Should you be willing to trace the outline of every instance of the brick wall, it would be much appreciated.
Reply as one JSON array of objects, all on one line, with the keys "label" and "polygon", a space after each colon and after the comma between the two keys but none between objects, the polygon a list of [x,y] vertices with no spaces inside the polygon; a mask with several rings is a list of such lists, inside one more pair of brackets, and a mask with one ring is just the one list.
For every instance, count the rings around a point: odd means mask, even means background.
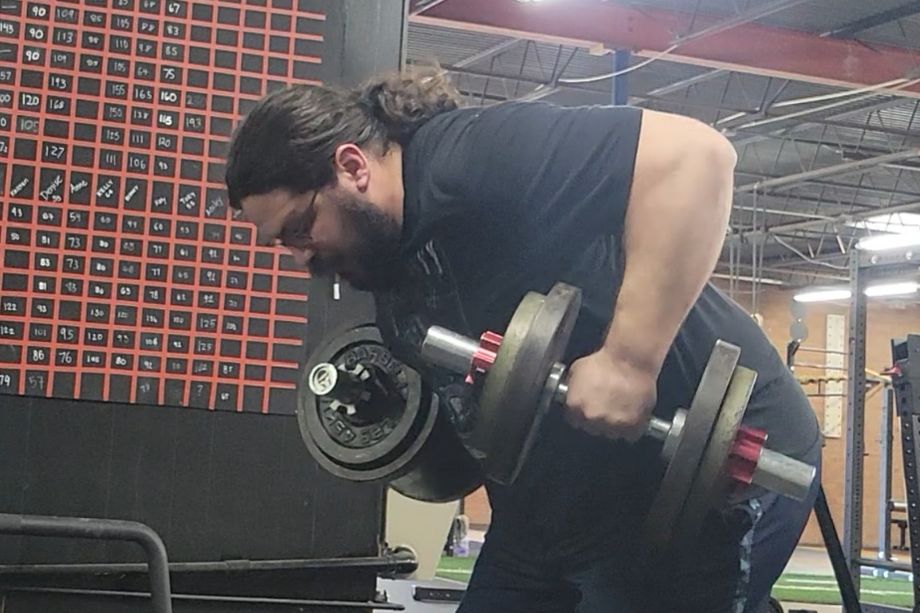
[{"label": "brick wall", "polygon": [[[912,332],[920,332],[920,306],[913,304],[882,303],[875,301],[870,303],[868,322],[868,337],[867,367],[872,370],[881,370],[890,364],[890,339]],[[868,397],[866,413],[866,444],[864,497],[864,544],[873,548],[877,542],[877,520],[879,481],[879,439],[881,408],[881,392]],[[765,331],[783,357],[789,337],[789,328],[792,318],[790,308],[792,292],[767,287],[761,294],[759,305]],[[829,503],[840,533],[842,534],[844,465],[844,438],[827,439],[825,446],[823,480]],[[847,316],[848,308],[846,304],[823,303],[807,305],[806,323],[810,334],[804,345],[822,348],[825,344],[826,315],[832,312]],[[479,490],[466,499],[465,508],[472,525],[481,526],[489,524],[490,512],[484,490]],[[896,436],[894,454],[893,498],[903,499],[903,474],[900,463],[900,446]],[[824,544],[817,526],[812,517],[801,543],[820,545]],[[811,398],[819,419],[823,419],[824,401],[820,398]],[[803,354],[800,361],[824,363],[821,354]],[[799,368],[797,374],[809,376],[823,374],[823,369]],[[749,295],[741,294],[737,298],[744,307],[751,305]]]},{"label": "brick wall", "polygon": [[[891,364],[890,340],[914,332],[920,332],[920,309],[916,304],[870,301],[867,322],[867,368],[878,372]],[[863,507],[863,546],[874,547],[878,538],[877,524],[880,477],[880,437],[882,392],[880,389],[867,396],[866,409],[864,502]],[[845,457],[845,441],[843,437],[826,439],[822,480],[835,521],[842,536]],[[765,292],[760,309],[764,317],[764,329],[779,350],[784,352],[789,335],[791,292],[773,290]],[[826,316],[831,313],[848,315],[848,306],[844,303],[808,304],[806,323],[810,337],[802,344],[813,347],[823,347],[825,343],[825,328]],[[899,440],[896,435],[893,456],[893,477],[892,494],[895,499],[903,499],[904,486]],[[822,544],[821,535],[813,518],[802,539],[803,543]],[[819,419],[823,419],[824,401],[820,398],[811,398]],[[802,354],[802,361],[822,363],[821,356],[817,354]],[[818,369],[798,368],[796,374],[809,376],[821,373]],[[805,388],[817,391],[813,386]]]},{"label": "brick wall", "polygon": [[469,518],[471,526],[475,528],[485,527],[489,524],[491,517],[491,511],[484,487],[481,488],[466,498],[464,502],[464,512]]}]

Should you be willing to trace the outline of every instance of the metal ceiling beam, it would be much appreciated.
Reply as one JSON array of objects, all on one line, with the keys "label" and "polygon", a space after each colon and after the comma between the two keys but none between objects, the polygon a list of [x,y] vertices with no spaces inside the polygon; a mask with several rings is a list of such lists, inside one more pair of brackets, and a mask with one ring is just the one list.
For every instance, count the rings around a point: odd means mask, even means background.
[{"label": "metal ceiling beam", "polygon": [[[908,77],[916,68],[915,50],[888,46],[865,47],[858,42],[827,37],[781,28],[750,23],[736,26],[685,42],[675,49],[674,33],[688,31],[692,15],[650,7],[635,8],[622,3],[593,0],[569,0],[565,2],[525,3],[514,0],[448,0],[413,18],[419,22],[515,37],[530,38],[591,48],[601,45],[608,49],[627,48],[642,56],[659,56],[671,49],[666,55],[669,61],[848,88],[859,88]],[[696,20],[703,31],[724,21],[717,18],[698,16]],[[903,96],[920,97],[920,83],[896,92]]]},{"label": "metal ceiling beam", "polygon": [[[843,111],[836,112],[823,118],[809,119],[801,122],[801,115],[797,116],[798,121],[791,126],[760,133],[754,129],[732,130],[741,133],[752,134],[741,139],[733,140],[734,145],[739,148],[764,140],[777,137],[782,138],[790,134],[814,127],[816,125],[820,125],[829,120],[840,120],[858,115],[862,116],[906,103],[903,98],[892,97],[880,100],[867,99],[857,107]],[[811,115],[842,106],[837,103],[813,109]]]},{"label": "metal ceiling beam", "polygon": [[520,97],[519,100],[524,101],[536,101],[550,96],[560,91],[560,87],[556,85],[541,85],[536,89]]},{"label": "metal ceiling beam", "polygon": [[733,203],[732,210],[738,210],[752,212],[757,212],[760,214],[783,216],[807,219],[819,219],[825,221],[832,221],[833,218],[826,215],[821,215],[802,211],[798,211],[786,209],[778,209],[752,206]]},{"label": "metal ceiling beam", "polygon": [[[817,180],[813,179],[808,181],[811,186],[824,187],[830,190],[848,190],[863,195],[876,195],[882,197],[886,200],[892,196],[902,196],[906,198],[920,198],[920,193],[898,190],[896,191],[888,188],[833,181]],[[769,180],[783,177],[767,175],[750,170],[736,169],[735,173],[736,179],[740,176],[759,177],[759,180]],[[759,196],[775,196],[781,198],[785,197],[785,194],[769,192],[761,192]],[[817,200],[830,204],[834,201],[829,198],[823,198]]]},{"label": "metal ceiling beam", "polygon": [[[777,268],[769,266],[758,267],[758,271],[774,275],[786,275],[803,276],[823,278],[838,280],[844,280],[848,279],[848,275],[836,275],[822,271],[812,269],[802,270],[797,270],[793,268]],[[751,270],[751,265],[746,263],[736,263],[734,267],[748,271]],[[718,271],[726,271],[730,274],[725,263],[720,263]],[[801,265],[807,265],[807,262],[801,261]]]},{"label": "metal ceiling beam", "polygon": [[786,285],[783,281],[774,279],[764,278],[756,278],[749,276],[727,273],[715,272],[711,274],[712,278],[728,280],[734,280],[746,283],[756,283],[764,285],[781,286]]},{"label": "metal ceiling beam", "polygon": [[735,193],[774,190],[791,186],[812,180],[834,176],[838,176],[888,163],[892,163],[907,160],[920,156],[920,149],[913,149],[905,151],[882,155],[838,164],[804,172],[754,182],[735,187]]},{"label": "metal ceiling beam", "polygon": [[805,3],[811,0],[776,0],[765,4],[756,5],[751,9],[730,17],[721,19],[712,24],[679,37],[675,42],[682,44],[726,31],[739,26],[747,24]]},{"label": "metal ceiling beam", "polygon": [[504,41],[467,57],[455,63],[455,67],[463,68],[471,66],[483,60],[489,59],[506,51],[520,42],[519,39],[509,39]]},{"label": "metal ceiling beam", "polygon": [[920,1],[913,1],[901,6],[895,7],[863,18],[849,23],[823,34],[822,36],[838,38],[852,38],[857,34],[866,30],[920,13]]},{"label": "metal ceiling beam", "polygon": [[829,126],[877,133],[903,137],[920,140],[920,130],[909,130],[868,123],[862,124],[832,120],[826,120],[821,123]]},{"label": "metal ceiling beam", "polygon": [[688,88],[692,86],[707,82],[720,77],[730,72],[726,70],[716,69],[685,79],[680,80],[664,86],[648,91],[647,96],[659,97],[668,95]]},{"label": "metal ceiling beam", "polygon": [[446,0],[410,0],[409,7],[409,16],[415,16],[445,1]]},{"label": "metal ceiling beam", "polygon": [[[473,68],[459,68],[454,65],[443,65],[443,69],[449,72],[464,75],[468,75],[485,79],[499,79],[537,85],[538,89],[528,94],[523,95],[520,99],[535,100],[556,93],[564,86],[523,75],[504,74]],[[739,109],[722,107],[713,104],[663,98],[653,98],[644,94],[630,96],[638,100],[645,100],[669,104],[677,104],[690,108],[700,108],[708,110],[718,109],[728,112],[739,112]],[[565,84],[564,89],[572,90],[609,98],[609,90],[596,88],[585,85]]]},{"label": "metal ceiling beam", "polygon": [[[859,136],[855,135],[842,137],[835,131],[829,131],[824,141],[813,138],[802,137],[785,132],[772,131],[757,137],[758,141],[769,140],[786,140],[793,141],[799,145],[842,151],[848,153],[860,151],[865,152],[875,152],[879,154],[892,151],[890,147],[886,148],[879,145],[867,145],[864,140],[859,140],[863,133],[904,137],[917,142],[908,141],[904,144],[913,145],[920,144],[920,132],[911,132],[894,128],[888,128],[874,124],[864,124],[826,120],[817,125],[825,125],[835,128],[840,128],[860,132]],[[733,141],[736,146],[756,141],[745,139]],[[912,169],[920,170],[920,165]]]},{"label": "metal ceiling beam", "polygon": [[870,218],[879,215],[920,210],[920,200],[896,205],[838,215],[829,220],[811,220],[778,225],[770,227],[766,230],[754,230],[730,236],[725,242],[725,247],[732,243],[739,244],[745,241],[758,239],[766,235],[767,237],[774,232],[779,233],[812,228]]},{"label": "metal ceiling beam", "polygon": [[[779,194],[758,194],[759,204],[766,198],[774,199],[778,201],[782,201],[782,206],[785,210],[794,211],[788,205],[792,203],[810,203],[819,205],[825,209],[832,208],[835,210],[827,210],[824,215],[810,216],[812,218],[818,218],[822,217],[826,219],[831,220],[838,209],[851,211],[857,209],[871,210],[877,208],[880,204],[867,204],[863,202],[848,202],[846,204],[825,198],[798,194],[783,196]],[[762,212],[764,208],[761,206],[757,209]]]}]

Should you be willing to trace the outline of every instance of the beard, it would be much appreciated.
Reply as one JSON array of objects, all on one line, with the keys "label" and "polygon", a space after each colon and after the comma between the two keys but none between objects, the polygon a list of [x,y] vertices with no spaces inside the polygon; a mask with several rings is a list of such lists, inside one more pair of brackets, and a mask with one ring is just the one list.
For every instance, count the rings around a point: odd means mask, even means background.
[{"label": "beard", "polygon": [[397,285],[401,276],[400,250],[401,234],[400,224],[381,209],[367,201],[347,193],[336,204],[343,223],[352,239],[348,248],[341,253],[326,255],[317,254],[311,259],[310,267],[313,274],[323,276],[338,272],[352,287],[361,291],[379,291],[391,289]]}]

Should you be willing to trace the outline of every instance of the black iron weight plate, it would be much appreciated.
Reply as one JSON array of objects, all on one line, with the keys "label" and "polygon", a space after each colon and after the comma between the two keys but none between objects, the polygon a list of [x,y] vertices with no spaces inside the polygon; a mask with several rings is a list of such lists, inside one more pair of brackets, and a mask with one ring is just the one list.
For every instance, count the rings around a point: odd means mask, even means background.
[{"label": "black iron weight plate", "polygon": [[646,539],[655,551],[664,552],[672,541],[673,531],[695,478],[734,371],[740,356],[740,348],[722,341],[717,341],[711,354],[688,412],[681,438],[669,463],[645,522]]},{"label": "black iron weight plate", "polygon": [[507,329],[495,362],[486,377],[479,403],[479,411],[471,438],[472,446],[484,453],[483,464],[486,475],[494,481],[505,484],[512,483],[517,476],[536,437],[549,403],[541,401],[552,367],[561,360],[579,312],[581,301],[581,291],[574,287],[559,282],[545,297],[531,292],[522,300]]},{"label": "black iron weight plate", "polygon": [[469,453],[461,441],[443,407],[437,406],[431,410],[431,415],[434,419],[430,429],[424,428],[406,455],[412,457],[411,468],[398,477],[389,481],[390,487],[408,497],[427,502],[447,502],[464,498],[482,485],[483,477],[480,465]]},{"label": "black iron weight plate", "polygon": [[395,490],[411,498],[428,502],[448,502],[464,497],[479,487],[483,480],[480,467],[463,446],[435,396],[421,380],[417,372],[405,365],[401,365],[410,388],[409,398],[397,427],[369,447],[355,448],[342,445],[333,438],[322,422],[322,413],[319,401],[310,391],[307,379],[313,367],[322,362],[335,362],[336,357],[361,344],[375,350],[387,351],[376,327],[369,324],[351,329],[331,339],[312,353],[304,369],[298,401],[297,414],[302,437],[311,455],[324,470],[346,480],[362,482],[386,482]]},{"label": "black iron weight plate", "polygon": [[343,464],[358,467],[369,467],[390,454],[398,447],[404,446],[406,437],[418,419],[422,402],[422,383],[419,375],[393,358],[383,343],[378,330],[371,326],[360,326],[335,337],[313,354],[304,371],[306,377],[318,363],[327,362],[340,366],[353,367],[357,364],[374,365],[399,381],[398,385],[404,401],[400,411],[371,424],[359,426],[351,423],[335,409],[330,399],[317,397],[309,392],[309,386],[304,382],[298,416],[306,422],[313,441],[326,455]]},{"label": "black iron weight plate", "polygon": [[317,398],[310,390],[307,379],[312,368],[322,362],[334,362],[340,354],[357,345],[367,345],[385,351],[379,332],[375,327],[367,325],[351,329],[333,338],[313,352],[304,369],[298,401],[297,414],[302,437],[311,453],[327,471],[350,480],[367,481],[395,478],[409,460],[406,453],[423,431],[433,428],[434,417],[428,415],[432,401],[429,395],[424,399],[420,376],[406,367],[407,380],[410,386],[410,396],[407,400],[398,424],[388,435],[369,447],[351,447],[343,444],[331,435],[324,421],[324,399]]}]

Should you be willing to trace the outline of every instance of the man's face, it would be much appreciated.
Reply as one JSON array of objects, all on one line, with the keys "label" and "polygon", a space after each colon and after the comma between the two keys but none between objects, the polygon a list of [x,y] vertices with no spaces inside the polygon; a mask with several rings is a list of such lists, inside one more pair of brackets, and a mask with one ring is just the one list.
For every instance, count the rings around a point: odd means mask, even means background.
[{"label": "man's face", "polygon": [[242,203],[243,217],[256,225],[259,244],[283,246],[289,249],[297,262],[318,276],[336,273],[357,289],[369,291],[391,288],[397,281],[399,274],[399,252],[401,229],[398,221],[361,196],[341,187],[295,194],[282,190],[245,198]]}]

